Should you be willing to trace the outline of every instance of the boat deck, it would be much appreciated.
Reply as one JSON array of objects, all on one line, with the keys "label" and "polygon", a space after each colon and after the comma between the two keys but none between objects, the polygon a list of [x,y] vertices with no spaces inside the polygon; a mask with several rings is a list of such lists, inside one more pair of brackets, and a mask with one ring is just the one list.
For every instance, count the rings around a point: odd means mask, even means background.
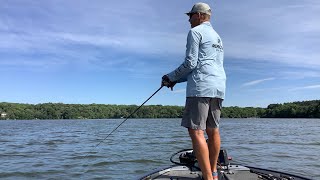
[{"label": "boat deck", "polygon": [[[311,180],[311,179],[294,175],[279,172],[275,171],[257,168],[250,167],[246,167],[239,165],[229,165],[227,170],[222,169],[218,170],[219,180]],[[202,172],[196,169],[192,169],[186,166],[173,166],[164,169],[158,170],[140,179],[141,180],[202,180]]]},{"label": "boat deck", "polygon": [[[311,180],[311,179],[283,172],[247,166],[244,166],[230,163],[227,154],[225,150],[221,150],[219,155],[218,168],[218,175],[219,180],[282,180]],[[175,165],[157,170],[142,177],[140,180],[202,180],[202,174],[192,151],[193,150],[181,150],[171,156],[170,161],[175,164]],[[173,160],[174,156],[179,156],[179,162]]]},{"label": "boat deck", "polygon": [[[158,171],[146,177],[145,176],[145,180],[151,179],[162,180],[170,180],[200,180],[202,179],[202,175],[201,171],[192,169],[186,166],[175,166],[161,170]],[[261,180],[261,176],[258,175],[250,172],[250,169],[242,166],[241,166],[234,165],[229,167],[229,170],[225,172],[224,170],[219,170],[218,175],[219,173],[219,180]]]}]

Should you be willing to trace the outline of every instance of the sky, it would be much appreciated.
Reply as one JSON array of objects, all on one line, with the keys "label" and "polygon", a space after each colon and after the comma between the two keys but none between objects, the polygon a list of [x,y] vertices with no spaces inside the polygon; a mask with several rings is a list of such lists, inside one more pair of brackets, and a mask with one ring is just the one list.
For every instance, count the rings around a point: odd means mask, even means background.
[{"label": "sky", "polygon": [[[106,0],[48,0],[44,1],[24,0],[1,0],[0,11],[0,102],[9,102],[35,104],[47,102],[73,104],[109,104],[140,105],[160,87],[161,77],[177,68],[184,60],[187,33],[190,29],[188,18],[184,13],[188,12],[197,1],[191,0],[176,1],[168,0]],[[211,0],[202,2],[208,3],[213,11],[211,23],[222,39],[225,53],[224,66],[227,76],[226,96],[222,106],[257,107],[266,107],[270,104],[320,99],[320,0],[270,0],[266,1],[246,0],[237,1]],[[173,91],[163,88],[147,102],[147,105],[184,105],[186,83],[176,84]]]}]

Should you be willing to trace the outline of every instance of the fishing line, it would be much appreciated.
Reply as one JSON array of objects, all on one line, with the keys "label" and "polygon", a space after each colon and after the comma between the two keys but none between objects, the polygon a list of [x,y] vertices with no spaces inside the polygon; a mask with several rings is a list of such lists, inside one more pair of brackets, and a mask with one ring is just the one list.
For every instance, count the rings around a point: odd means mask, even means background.
[{"label": "fishing line", "polygon": [[163,86],[162,86],[157,90],[146,100],[134,111],[128,116],[114,129],[101,141],[96,145],[95,145],[89,153],[88,153],[83,157],[86,158],[92,151],[92,150],[96,148],[103,142],[115,131],[124,123],[135,113],[149,100],[158,92],[160,91]]}]

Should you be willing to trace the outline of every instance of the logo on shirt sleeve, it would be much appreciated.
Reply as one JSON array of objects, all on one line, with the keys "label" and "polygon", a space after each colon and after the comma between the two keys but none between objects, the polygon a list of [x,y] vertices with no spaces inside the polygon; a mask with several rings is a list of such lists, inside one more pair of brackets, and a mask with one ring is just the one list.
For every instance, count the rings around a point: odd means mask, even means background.
[{"label": "logo on shirt sleeve", "polygon": [[217,49],[218,50],[223,51],[223,46],[221,45],[221,41],[219,37],[218,40],[218,44],[213,44],[212,47]]},{"label": "logo on shirt sleeve", "polygon": [[221,45],[217,44],[213,44],[212,46],[213,48],[220,49],[222,51],[223,51],[223,47]]}]

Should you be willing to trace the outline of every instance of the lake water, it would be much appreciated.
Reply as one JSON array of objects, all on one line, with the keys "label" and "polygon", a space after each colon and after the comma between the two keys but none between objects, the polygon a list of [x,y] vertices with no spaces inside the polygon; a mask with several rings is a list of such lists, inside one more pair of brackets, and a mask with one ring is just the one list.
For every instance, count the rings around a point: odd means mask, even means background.
[{"label": "lake water", "polygon": [[[93,148],[102,140],[116,127],[121,123],[123,119],[117,120],[32,120],[0,121],[0,179],[7,179],[135,179],[146,173],[171,164],[169,159],[171,155],[179,150],[191,147],[191,143],[186,129],[180,126],[180,119],[129,119],[102,143],[98,147]],[[221,126],[222,146],[228,150],[228,155],[233,157],[233,161],[237,163],[293,173],[315,179],[320,179],[320,119],[222,119]]]}]

